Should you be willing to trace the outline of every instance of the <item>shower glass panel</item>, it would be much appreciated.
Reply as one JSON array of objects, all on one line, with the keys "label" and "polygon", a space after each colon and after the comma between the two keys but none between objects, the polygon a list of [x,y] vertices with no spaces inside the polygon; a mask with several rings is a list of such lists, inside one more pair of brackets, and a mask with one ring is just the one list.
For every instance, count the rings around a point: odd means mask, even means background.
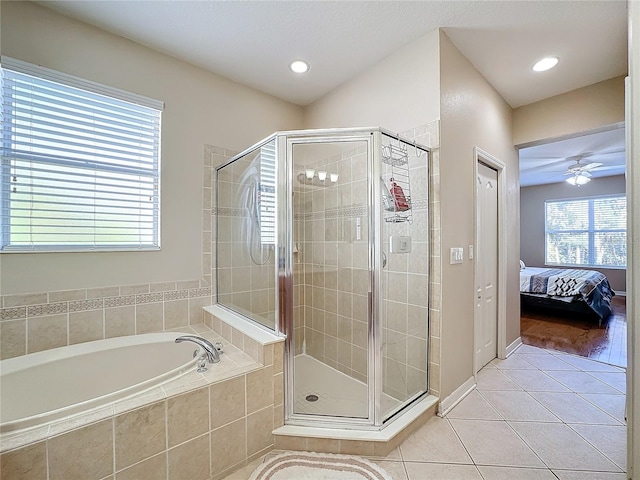
[{"label": "shower glass panel", "polygon": [[381,230],[383,259],[380,283],[380,316],[382,344],[382,393],[381,406],[383,419],[388,418],[415,398],[427,391],[427,367],[429,275],[429,241],[428,152],[418,146],[404,142],[383,133],[381,137],[380,156],[380,181],[382,212]]},{"label": "shower glass panel", "polygon": [[294,377],[293,414],[367,419],[370,415],[368,328],[368,297],[370,277],[369,256],[369,203],[368,164],[369,140],[344,139],[339,141],[300,138],[291,143],[292,160],[293,230],[294,320],[293,345],[296,351],[293,363]]},{"label": "shower glass panel", "polygon": [[275,273],[276,203],[276,141],[275,137],[248,153],[233,160],[217,170],[217,213],[216,217],[217,291],[218,303],[245,316],[271,329],[275,329],[276,307]]},{"label": "shower glass panel", "polygon": [[285,334],[285,423],[305,426],[340,427],[377,430],[427,392],[429,265],[429,150],[380,129],[363,128],[278,132],[217,168],[216,185],[216,279],[218,303],[279,334]]}]

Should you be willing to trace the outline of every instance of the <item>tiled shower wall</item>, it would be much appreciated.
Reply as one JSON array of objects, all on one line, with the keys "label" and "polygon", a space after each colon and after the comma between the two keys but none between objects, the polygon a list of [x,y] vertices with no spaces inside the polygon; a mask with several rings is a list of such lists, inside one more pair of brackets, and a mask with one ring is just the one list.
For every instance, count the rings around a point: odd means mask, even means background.
[{"label": "tiled shower wall", "polygon": [[[301,353],[304,345],[306,353],[356,379],[366,382],[367,364],[367,311],[368,257],[366,191],[366,156],[364,151],[354,151],[303,166],[340,174],[337,185],[311,189],[296,184],[294,190],[294,240],[299,252],[294,253],[295,291],[294,315],[296,355]],[[440,230],[439,203],[439,123],[435,122],[401,133],[402,137],[432,147],[430,169],[427,176],[427,156],[416,158],[415,153],[410,161],[412,189],[412,223],[384,223],[383,228],[384,250],[388,255],[388,265],[383,272],[382,310],[383,334],[383,392],[403,401],[424,388],[426,379],[425,358],[430,367],[429,391],[437,395],[439,389],[440,271],[439,234]],[[408,254],[390,254],[388,241],[390,235],[407,235],[412,237],[412,252]],[[355,239],[356,218],[360,219],[362,235],[360,241]],[[429,317],[430,331],[426,328]]]},{"label": "tiled shower wall", "polygon": [[[298,247],[298,253],[294,253],[294,333],[296,354],[301,353],[304,339],[313,342],[324,329],[323,340],[307,346],[307,352],[326,359],[329,364],[335,359],[335,366],[362,379],[361,353],[357,348],[366,348],[366,291],[351,291],[351,330],[346,319],[345,310],[349,287],[366,284],[366,272],[361,268],[353,269],[354,265],[366,265],[367,245],[365,236],[362,241],[351,244],[343,242],[337,250],[337,267],[333,272],[313,270],[304,258],[305,252],[313,258],[314,251],[317,260],[322,253],[332,262],[334,252],[329,250],[328,255],[321,249],[334,234],[340,235],[339,225],[346,229],[356,216],[353,211],[339,209],[331,194],[324,193],[325,207],[333,212],[325,216],[324,227],[325,240],[311,241],[311,245],[301,245],[306,228],[321,238],[320,222],[314,223],[313,212],[308,204],[313,200],[312,193],[298,190],[294,197],[299,214],[294,217],[294,242]],[[418,263],[423,261],[421,250],[429,243],[429,272],[415,272],[411,266],[414,262],[407,259],[406,268],[400,259],[389,258],[389,274],[407,275],[407,291],[406,318],[403,302],[389,298],[384,307],[388,313],[383,329],[393,346],[386,349],[385,391],[402,398],[411,393],[412,380],[423,375],[415,369],[415,358],[422,357],[427,339],[429,379],[429,392],[437,396],[440,388],[441,259],[440,255],[439,120],[401,133],[402,137],[415,141],[431,148],[428,209],[429,230],[427,235],[425,224],[416,223],[419,240],[415,245]],[[211,208],[215,201],[215,167],[227,162],[236,153],[222,148],[206,146],[205,151],[204,225],[205,265],[215,257],[215,224],[211,221],[216,212]],[[320,300],[320,289],[326,293],[329,286],[329,308],[333,310],[334,294],[345,300],[340,307],[336,300],[334,324],[334,312],[330,311],[328,317],[325,310],[318,307]],[[427,280],[429,287],[428,308],[421,300],[411,303],[408,297],[410,291],[414,292]],[[335,166],[327,167],[327,171],[337,171],[342,181],[353,179],[353,170],[347,171],[347,164],[338,165],[339,159],[334,158]],[[429,331],[415,329],[425,317],[425,308],[428,309]],[[356,352],[355,369],[352,356],[350,365],[345,353],[352,349]],[[408,283],[409,274],[422,276],[418,282]],[[313,323],[313,309],[322,310],[323,314],[316,314],[316,324]],[[215,303],[215,275],[210,278]],[[343,355],[338,363],[338,353],[333,345],[338,344]],[[315,307],[313,301],[314,284],[317,292]],[[414,194],[419,202],[420,188]],[[323,315],[324,319],[321,329],[319,319]],[[421,201],[417,210],[425,208]],[[342,340],[338,343],[338,327]],[[366,179],[366,172],[358,178]],[[337,326],[339,316],[344,318]]]},{"label": "tiled shower wall", "polygon": [[295,330],[296,353],[301,353],[303,340],[308,354],[345,374],[366,382],[367,368],[367,314],[368,268],[367,163],[366,146],[362,146],[332,157],[305,164],[305,167],[339,174],[336,184],[326,179],[324,187],[312,187],[296,184],[294,188],[295,242],[299,252],[294,254],[295,269],[298,273]]}]

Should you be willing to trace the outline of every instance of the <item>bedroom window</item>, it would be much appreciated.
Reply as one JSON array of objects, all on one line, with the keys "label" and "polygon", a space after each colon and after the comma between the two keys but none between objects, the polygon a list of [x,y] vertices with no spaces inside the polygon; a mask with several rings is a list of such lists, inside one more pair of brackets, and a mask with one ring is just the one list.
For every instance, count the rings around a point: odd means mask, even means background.
[{"label": "bedroom window", "polygon": [[67,251],[157,250],[160,246],[160,203],[159,190],[161,102],[2,56],[0,116],[2,123],[0,158],[0,252]]},{"label": "bedroom window", "polygon": [[551,265],[621,268],[626,268],[626,196],[619,196],[596,197],[566,200],[550,200],[545,202],[546,216],[545,225],[546,251],[546,264]]}]

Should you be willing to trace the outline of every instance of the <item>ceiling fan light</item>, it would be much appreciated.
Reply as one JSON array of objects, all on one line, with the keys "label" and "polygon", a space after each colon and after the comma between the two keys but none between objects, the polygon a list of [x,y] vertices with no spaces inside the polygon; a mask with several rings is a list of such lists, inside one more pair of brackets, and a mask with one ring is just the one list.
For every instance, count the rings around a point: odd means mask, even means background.
[{"label": "ceiling fan light", "polygon": [[591,179],[581,173],[579,173],[566,179],[566,182],[572,185],[576,186],[580,186],[585,184],[592,180]]},{"label": "ceiling fan light", "polygon": [[584,175],[580,174],[581,175],[576,176],[576,185],[578,186],[583,185],[591,181],[592,180],[588,177]]}]

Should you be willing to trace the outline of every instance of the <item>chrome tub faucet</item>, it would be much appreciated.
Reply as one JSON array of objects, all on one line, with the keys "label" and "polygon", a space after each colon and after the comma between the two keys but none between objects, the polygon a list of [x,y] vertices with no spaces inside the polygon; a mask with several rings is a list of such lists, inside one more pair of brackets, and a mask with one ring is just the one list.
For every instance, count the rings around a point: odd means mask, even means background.
[{"label": "chrome tub faucet", "polygon": [[201,337],[193,335],[185,335],[175,339],[175,343],[180,343],[184,341],[192,342],[202,347],[205,352],[208,362],[212,364],[220,362],[220,356],[218,349],[209,341]]}]

